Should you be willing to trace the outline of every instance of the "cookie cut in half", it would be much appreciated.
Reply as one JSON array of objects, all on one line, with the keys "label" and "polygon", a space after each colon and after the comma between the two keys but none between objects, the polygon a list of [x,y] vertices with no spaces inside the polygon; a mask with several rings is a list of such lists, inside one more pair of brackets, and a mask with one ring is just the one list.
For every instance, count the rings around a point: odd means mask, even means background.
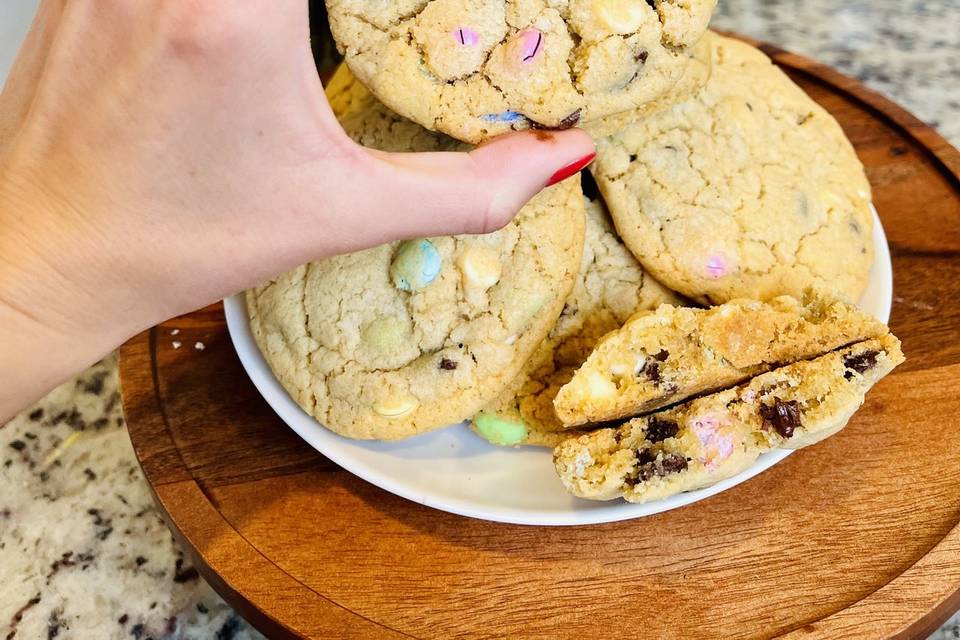
[{"label": "cookie cut in half", "polygon": [[[424,238],[389,244],[304,265],[248,292],[247,302],[253,336],[279,382],[306,412],[330,429],[350,438],[395,440],[456,423],[475,414],[503,391],[556,323],[580,265],[585,221],[578,176],[539,193],[505,228],[487,235]],[[464,149],[463,145],[395,115],[343,71],[329,85],[330,100],[346,132],[358,143],[385,151],[447,151]]]},{"label": "cookie cut in half", "polygon": [[656,308],[663,304],[682,304],[682,300],[648,275],[618,238],[602,202],[585,199],[587,214],[586,239],[581,265],[574,287],[556,324],[517,377],[497,400],[472,418],[472,428],[492,444],[508,446],[535,445],[552,447],[570,436],[554,414],[553,400],[561,386],[568,382],[602,337],[619,327],[636,312]]},{"label": "cookie cut in half", "polygon": [[694,48],[704,35],[717,0],[409,0],[326,0],[332,33],[351,70],[389,108],[429,129],[474,143],[509,131],[532,128],[569,128],[652,103],[671,91],[684,74]]},{"label": "cookie cut in half", "polygon": [[709,309],[663,306],[654,312],[636,314],[620,329],[606,336],[568,383],[560,389],[554,401],[554,407],[559,420],[568,427],[615,420],[644,414],[696,395],[725,388],[784,363],[815,357],[846,345],[887,334],[884,324],[850,304],[838,300],[819,297],[809,290],[802,302],[786,295],[769,301],[737,300]]},{"label": "cookie cut in half", "polygon": [[840,431],[864,401],[866,392],[904,360],[899,341],[891,333],[876,339],[863,341],[808,361],[802,361],[756,376],[747,384],[696,399],[670,409],[630,421],[619,428],[602,429],[561,443],[554,451],[555,467],[564,486],[575,496],[596,500],[622,499],[640,504],[712,485],[749,468],[761,454],[779,448],[796,449],[814,444]]}]

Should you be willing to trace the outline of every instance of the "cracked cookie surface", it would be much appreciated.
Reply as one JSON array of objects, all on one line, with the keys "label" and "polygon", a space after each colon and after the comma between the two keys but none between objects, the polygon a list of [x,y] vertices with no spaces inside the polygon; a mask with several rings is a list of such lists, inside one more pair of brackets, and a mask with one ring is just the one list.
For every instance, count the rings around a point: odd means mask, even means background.
[{"label": "cracked cookie surface", "polygon": [[[501,392],[553,326],[572,287],[581,258],[585,221],[578,176],[539,194],[502,230],[483,236],[441,237],[394,243],[305,265],[247,293],[252,333],[278,380],[304,410],[336,433],[358,439],[399,439],[458,422],[472,415]],[[363,145],[389,151],[444,151],[461,149],[465,146],[439,134],[433,134],[387,110],[343,70],[332,81],[328,90],[331,102],[349,136]]]},{"label": "cracked cookie surface", "polygon": [[800,295],[808,285],[857,300],[865,289],[873,259],[871,192],[861,164],[838,123],[756,48],[728,38],[712,36],[712,68],[709,80],[695,98],[638,121],[598,143],[598,159],[592,168],[622,237],[641,262],[659,281],[691,298],[716,304],[738,297],[764,299],[783,294]]},{"label": "cracked cookie surface", "polygon": [[692,50],[705,32],[717,0],[430,0],[326,0],[332,33],[351,70],[379,99],[396,112],[428,128],[472,143],[510,131],[532,127],[565,128],[634,109],[666,95],[683,75]]},{"label": "cracked cookie surface", "polygon": [[552,447],[572,435],[564,430],[553,411],[553,399],[561,386],[568,382],[590,353],[599,339],[619,327],[637,311],[656,308],[663,304],[683,304],[682,299],[649,276],[617,237],[608,213],[600,201],[586,200],[587,220],[583,257],[574,287],[556,324],[525,365],[520,374],[500,396],[472,420],[472,427],[477,433],[494,444],[507,446],[534,445]]},{"label": "cracked cookie surface", "polygon": [[904,360],[899,342],[891,333],[876,339],[860,342],[809,361],[798,362],[755,377],[749,383],[687,402],[674,408],[631,421],[617,429],[604,429],[563,442],[553,451],[556,470],[567,490],[579,497],[597,500],[610,500],[621,497],[630,502],[647,502],[708,486],[748,469],[761,454],[778,448],[796,449],[814,444],[840,431],[860,406],[870,388]]},{"label": "cracked cookie surface", "polygon": [[819,298],[810,290],[802,301],[784,295],[766,303],[750,300],[737,300],[709,309],[662,306],[654,312],[639,313],[618,330],[604,337],[570,381],[559,390],[554,401],[557,416],[564,425],[572,426],[609,421],[643,414],[699,394],[727,387],[786,362],[815,357],[851,343],[884,335],[888,330],[884,324],[850,304],[838,300]]}]

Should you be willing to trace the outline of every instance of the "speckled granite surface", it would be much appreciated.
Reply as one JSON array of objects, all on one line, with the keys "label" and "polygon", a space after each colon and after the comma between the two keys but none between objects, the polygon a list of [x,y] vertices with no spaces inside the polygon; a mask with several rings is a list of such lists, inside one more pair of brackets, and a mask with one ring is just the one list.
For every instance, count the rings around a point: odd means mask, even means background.
[{"label": "speckled granite surface", "polygon": [[[220,639],[261,637],[241,620],[204,584],[185,560],[155,510],[129,444],[118,403],[115,359],[111,357],[69,382],[0,430],[0,638],[49,638]],[[956,145],[960,145],[960,28],[960,0],[938,2],[917,0],[826,1],[721,0],[714,26],[742,32],[833,65],[887,94],[935,126]],[[0,3],[0,78],[9,64],[8,49],[21,35],[34,3],[29,0]],[[960,615],[933,636],[934,640],[960,639]]]}]

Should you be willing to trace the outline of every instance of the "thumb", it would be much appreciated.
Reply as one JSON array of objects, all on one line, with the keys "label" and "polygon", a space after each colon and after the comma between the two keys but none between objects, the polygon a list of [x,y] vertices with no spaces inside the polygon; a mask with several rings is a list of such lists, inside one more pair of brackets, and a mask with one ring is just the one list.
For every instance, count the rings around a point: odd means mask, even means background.
[{"label": "thumb", "polygon": [[392,238],[406,238],[445,235],[488,233],[506,225],[529,200],[544,188],[575,174],[587,166],[596,155],[593,140],[581,130],[573,129],[564,132],[540,131],[515,133],[496,138],[468,153],[390,153],[370,151],[375,166],[365,173],[375,187],[366,191],[372,197],[385,199],[379,210],[392,211],[382,230]]}]

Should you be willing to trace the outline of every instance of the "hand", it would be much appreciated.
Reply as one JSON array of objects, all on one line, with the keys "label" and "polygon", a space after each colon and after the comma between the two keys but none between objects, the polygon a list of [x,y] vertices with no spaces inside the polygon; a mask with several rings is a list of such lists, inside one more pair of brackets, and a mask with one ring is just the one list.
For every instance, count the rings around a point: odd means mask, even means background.
[{"label": "hand", "polygon": [[44,0],[0,98],[0,324],[6,334],[0,346],[0,369],[7,388],[0,389],[0,419],[143,328],[255,284],[303,262],[407,237],[487,232],[501,226],[560,169],[592,154],[592,141],[580,131],[560,132],[547,142],[521,133],[491,142],[469,154],[385,154],[360,148],[346,137],[327,105],[310,53],[307,0]]}]

